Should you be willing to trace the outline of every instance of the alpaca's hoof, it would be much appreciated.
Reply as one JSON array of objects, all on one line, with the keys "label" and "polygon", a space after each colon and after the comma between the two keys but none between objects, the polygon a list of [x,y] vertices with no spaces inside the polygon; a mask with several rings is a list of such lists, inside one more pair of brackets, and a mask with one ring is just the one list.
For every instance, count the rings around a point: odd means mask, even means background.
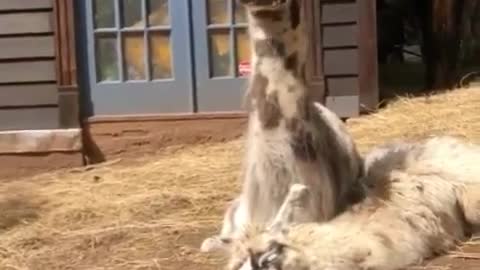
[{"label": "alpaca's hoof", "polygon": [[289,197],[293,200],[297,200],[304,196],[308,191],[308,187],[306,185],[300,184],[294,184],[290,187],[289,192]]},{"label": "alpaca's hoof", "polygon": [[212,237],[205,239],[202,243],[200,250],[203,253],[207,253],[215,251],[222,249],[223,245],[222,241],[220,239],[213,237]]}]

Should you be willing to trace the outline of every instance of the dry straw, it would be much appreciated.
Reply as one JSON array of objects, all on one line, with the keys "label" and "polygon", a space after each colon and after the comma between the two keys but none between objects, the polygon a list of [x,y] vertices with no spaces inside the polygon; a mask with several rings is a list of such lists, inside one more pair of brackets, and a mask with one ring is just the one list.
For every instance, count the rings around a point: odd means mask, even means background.
[{"label": "dry straw", "polygon": [[[204,237],[218,229],[226,201],[232,198],[239,190],[237,178],[243,149],[241,140],[218,144],[206,144],[189,147],[167,149],[154,156],[103,165],[88,169],[78,169],[51,173],[0,184],[0,269],[22,270],[27,269],[50,270],[65,269],[219,269],[222,260],[217,257],[200,255],[197,248]],[[480,142],[480,89],[461,89],[445,94],[416,98],[401,98],[378,113],[348,121],[349,127],[363,152],[374,146],[395,139],[415,139],[438,134],[456,135],[472,141]]]}]

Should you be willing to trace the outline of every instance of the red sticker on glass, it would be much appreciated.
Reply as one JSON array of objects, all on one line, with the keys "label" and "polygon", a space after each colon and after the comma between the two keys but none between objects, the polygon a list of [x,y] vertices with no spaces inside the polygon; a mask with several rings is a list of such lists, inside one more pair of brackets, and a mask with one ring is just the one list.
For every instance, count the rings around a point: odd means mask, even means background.
[{"label": "red sticker on glass", "polygon": [[238,66],[239,74],[242,76],[248,76],[251,72],[251,66],[249,61],[241,61]]}]

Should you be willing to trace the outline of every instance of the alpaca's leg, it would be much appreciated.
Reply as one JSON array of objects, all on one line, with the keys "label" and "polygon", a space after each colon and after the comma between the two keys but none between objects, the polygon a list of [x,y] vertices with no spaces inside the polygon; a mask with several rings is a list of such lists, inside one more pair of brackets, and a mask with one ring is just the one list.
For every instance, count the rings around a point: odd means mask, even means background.
[{"label": "alpaca's leg", "polygon": [[280,231],[285,228],[293,222],[293,220],[297,220],[295,217],[301,216],[304,213],[308,212],[308,189],[306,185],[300,184],[293,184],[290,188],[288,193],[277,214],[273,222],[269,227],[269,231]]},{"label": "alpaca's leg", "polygon": [[222,227],[220,235],[213,236],[208,238],[203,241],[199,251],[204,252],[222,251],[226,250],[235,231],[238,231],[239,227],[243,226],[246,222],[246,215],[244,209],[245,207],[242,205],[241,198],[236,198],[230,205],[227,209],[224,216]]}]

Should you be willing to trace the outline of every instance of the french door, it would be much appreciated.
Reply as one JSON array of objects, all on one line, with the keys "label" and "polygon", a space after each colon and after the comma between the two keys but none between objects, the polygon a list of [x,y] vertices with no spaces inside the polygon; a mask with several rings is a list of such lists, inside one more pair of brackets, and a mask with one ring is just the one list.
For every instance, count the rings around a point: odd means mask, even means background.
[{"label": "french door", "polygon": [[117,115],[235,111],[241,110],[241,105],[246,79],[239,74],[238,65],[249,60],[249,44],[244,10],[235,5],[236,0],[87,0],[78,2],[78,20],[81,25],[81,47],[85,56],[78,60],[83,62],[83,79],[88,90],[92,115]]},{"label": "french door", "polygon": [[198,108],[200,112],[223,111],[240,111],[246,84],[246,80],[239,72],[239,63],[250,61],[250,46],[247,32],[246,17],[244,9],[236,5],[237,0],[191,0],[192,5],[195,60],[195,68]]}]

